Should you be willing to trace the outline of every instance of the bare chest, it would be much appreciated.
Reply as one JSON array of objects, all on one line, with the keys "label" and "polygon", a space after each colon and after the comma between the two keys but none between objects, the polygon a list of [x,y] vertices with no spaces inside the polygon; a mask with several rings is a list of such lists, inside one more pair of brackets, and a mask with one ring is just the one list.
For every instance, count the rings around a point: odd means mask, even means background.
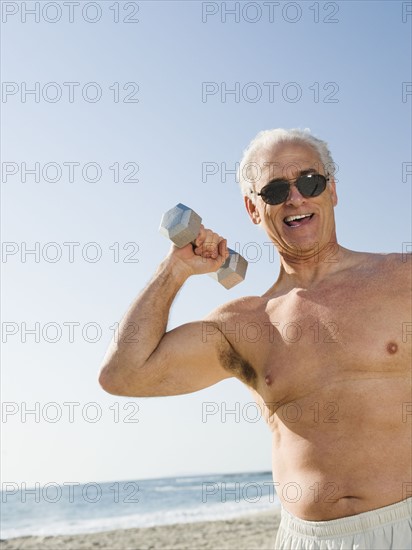
[{"label": "bare chest", "polygon": [[410,362],[410,343],[412,330],[406,298],[397,288],[387,288],[378,281],[372,282],[365,280],[352,284],[346,284],[344,288],[337,285],[322,286],[315,291],[297,290],[285,296],[275,298],[246,313],[234,325],[225,327],[233,346],[253,369],[256,374],[254,387],[265,398],[285,400],[296,399],[308,394],[338,383],[353,380],[377,378],[381,379],[404,376]]}]

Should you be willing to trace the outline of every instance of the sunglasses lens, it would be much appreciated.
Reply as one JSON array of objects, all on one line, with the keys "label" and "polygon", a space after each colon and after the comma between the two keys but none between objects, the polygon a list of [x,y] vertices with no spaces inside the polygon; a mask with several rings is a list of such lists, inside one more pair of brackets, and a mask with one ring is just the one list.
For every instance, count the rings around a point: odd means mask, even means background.
[{"label": "sunglasses lens", "polygon": [[268,204],[273,205],[280,204],[286,200],[289,194],[290,187],[288,181],[280,181],[275,183],[271,183],[262,188],[260,194],[263,200]]},{"label": "sunglasses lens", "polygon": [[300,177],[296,184],[299,191],[304,197],[314,197],[320,195],[325,189],[327,180],[323,175],[319,174],[308,174]]},{"label": "sunglasses lens", "polygon": [[[315,197],[321,194],[325,190],[327,182],[326,177],[320,174],[307,174],[300,176],[296,182],[296,186],[300,193],[305,197]],[[266,203],[270,205],[275,205],[280,204],[287,200],[290,192],[290,185],[288,181],[284,180],[277,180],[270,183],[263,187],[259,194]]]}]

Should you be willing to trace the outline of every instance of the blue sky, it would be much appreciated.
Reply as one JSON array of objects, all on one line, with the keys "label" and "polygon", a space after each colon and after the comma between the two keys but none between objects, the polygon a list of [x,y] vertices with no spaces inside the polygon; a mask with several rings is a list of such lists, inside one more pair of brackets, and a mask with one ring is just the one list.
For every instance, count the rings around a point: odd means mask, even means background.
[{"label": "blue sky", "polygon": [[[3,480],[31,483],[135,479],[180,474],[270,469],[270,434],[262,420],[255,422],[249,392],[234,379],[188,396],[147,399],[118,398],[104,393],[97,383],[98,368],[119,318],[153,273],[170,246],[157,230],[162,213],[180,201],[196,209],[208,225],[227,237],[230,244],[250,253],[247,281],[228,292],[208,277],[195,277],[187,283],[171,309],[170,327],[204,316],[227,299],[264,292],[277,276],[279,262],[269,254],[268,239],[249,222],[233,174],[222,177],[221,165],[233,171],[245,147],[260,129],[306,127],[328,142],[337,166],[339,204],[336,210],[338,239],[347,248],[379,252],[402,251],[411,240],[411,31],[411,2],[282,2],[270,4],[261,2],[81,2],[71,13],[63,3],[29,2],[2,2],[2,312]],[[202,179],[205,163],[220,167],[217,174]],[[39,182],[23,171],[38,166]],[[25,414],[37,406],[38,414]],[[38,9],[35,17],[24,12]]]}]

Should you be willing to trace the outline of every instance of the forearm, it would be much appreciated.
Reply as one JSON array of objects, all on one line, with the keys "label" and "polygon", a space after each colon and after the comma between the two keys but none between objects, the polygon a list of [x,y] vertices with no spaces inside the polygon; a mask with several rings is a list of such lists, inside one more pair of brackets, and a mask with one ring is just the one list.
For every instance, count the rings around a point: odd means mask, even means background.
[{"label": "forearm", "polygon": [[106,379],[115,377],[120,381],[129,371],[136,371],[144,365],[159,344],[166,331],[170,308],[175,297],[188,276],[176,260],[169,255],[160,265],[154,276],[146,287],[139,295],[126,313],[119,326],[119,330],[111,342],[103,363],[102,374]]}]

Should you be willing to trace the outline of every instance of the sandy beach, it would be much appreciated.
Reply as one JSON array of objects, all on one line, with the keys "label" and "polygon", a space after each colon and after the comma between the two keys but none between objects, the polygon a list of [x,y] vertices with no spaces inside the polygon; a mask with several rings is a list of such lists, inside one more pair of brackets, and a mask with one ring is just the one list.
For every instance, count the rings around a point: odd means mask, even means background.
[{"label": "sandy beach", "polygon": [[216,550],[273,550],[277,530],[280,520],[279,510],[246,516],[229,520],[192,523],[142,528],[109,531],[100,533],[38,537],[22,537],[1,541],[1,550],[29,549],[44,550],[84,550],[88,549],[127,550],[150,550],[154,549],[189,550],[205,549]]}]

